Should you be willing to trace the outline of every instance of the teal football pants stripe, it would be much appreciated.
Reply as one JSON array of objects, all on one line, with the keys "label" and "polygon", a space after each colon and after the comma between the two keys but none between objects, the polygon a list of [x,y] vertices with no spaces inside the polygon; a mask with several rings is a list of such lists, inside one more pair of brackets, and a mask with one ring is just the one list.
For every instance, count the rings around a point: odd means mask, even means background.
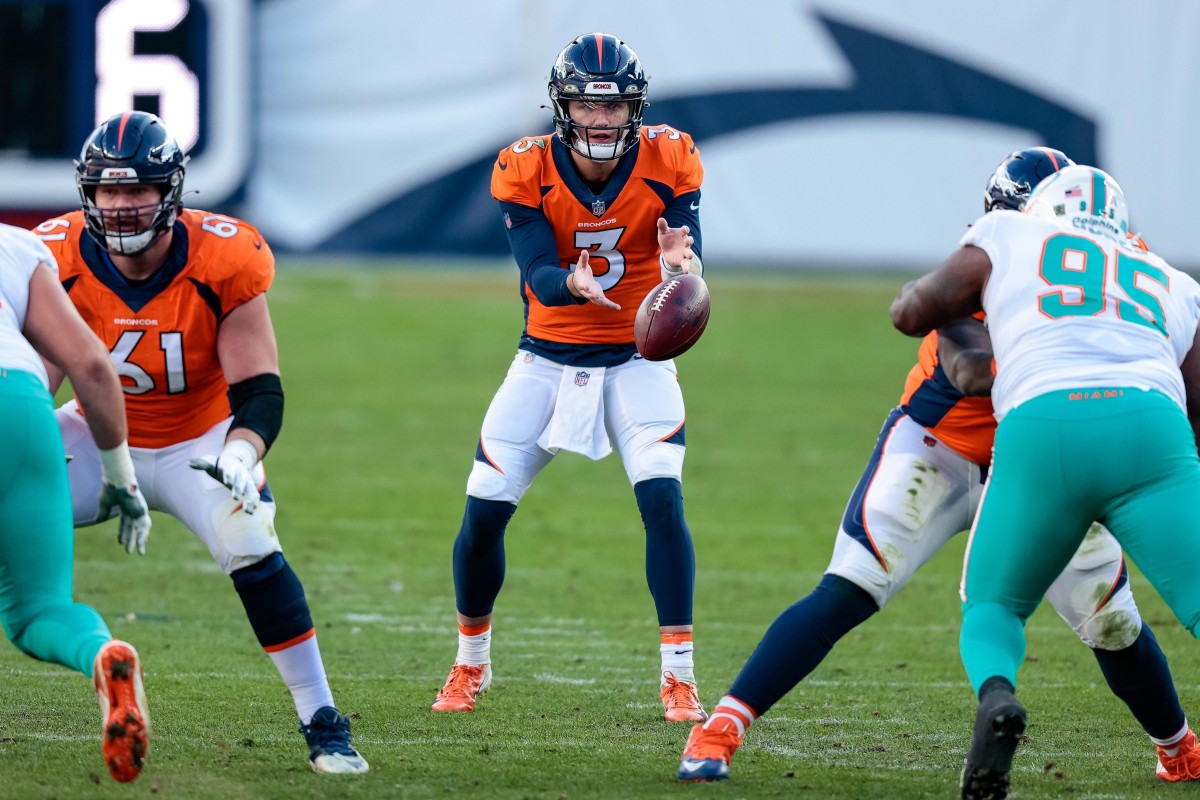
[{"label": "teal football pants stripe", "polygon": [[52,398],[34,375],[20,371],[0,369],[0,455],[0,568],[0,620],[7,635],[20,650],[40,660],[61,664],[90,676],[95,655],[111,635],[101,616],[91,608],[73,601],[73,521],[62,441],[53,412]]},{"label": "teal football pants stripe", "polygon": [[992,472],[970,543],[964,583],[963,625],[959,643],[963,661],[975,692],[991,676],[1002,676],[1016,686],[1016,673],[1025,653],[1024,624],[1081,543],[1092,521],[1103,521],[1185,626],[1196,636],[1200,615],[1200,467],[1193,432],[1182,410],[1164,394],[1129,388],[1050,392],[1013,409],[998,426]]}]

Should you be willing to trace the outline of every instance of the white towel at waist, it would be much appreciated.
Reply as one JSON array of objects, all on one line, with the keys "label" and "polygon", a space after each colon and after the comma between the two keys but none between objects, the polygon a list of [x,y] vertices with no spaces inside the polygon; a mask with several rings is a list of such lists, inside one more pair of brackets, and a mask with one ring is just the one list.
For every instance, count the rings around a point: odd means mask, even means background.
[{"label": "white towel at waist", "polygon": [[553,454],[561,449],[582,454],[597,461],[609,454],[612,450],[604,423],[603,397],[605,373],[605,367],[580,367],[564,366],[555,407],[551,420],[536,442],[539,446]]}]

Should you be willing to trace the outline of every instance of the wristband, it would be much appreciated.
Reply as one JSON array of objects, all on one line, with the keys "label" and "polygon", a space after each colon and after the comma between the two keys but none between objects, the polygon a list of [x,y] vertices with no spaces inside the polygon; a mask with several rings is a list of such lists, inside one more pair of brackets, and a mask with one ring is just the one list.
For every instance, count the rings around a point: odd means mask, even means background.
[{"label": "wristband", "polygon": [[127,488],[136,485],[136,474],[128,446],[127,441],[123,441],[117,446],[107,450],[99,450],[99,455],[103,480],[110,485],[122,488]]},{"label": "wristband", "polygon": [[[660,264],[665,278],[679,276],[682,272],[682,265],[674,268],[667,264],[664,256],[660,253]],[[693,254],[689,270],[690,273],[698,276],[702,276],[703,267],[699,256]]]},{"label": "wristband", "polygon": [[249,440],[238,438],[227,440],[218,460],[229,458],[242,462],[251,470],[259,461],[257,449]]}]

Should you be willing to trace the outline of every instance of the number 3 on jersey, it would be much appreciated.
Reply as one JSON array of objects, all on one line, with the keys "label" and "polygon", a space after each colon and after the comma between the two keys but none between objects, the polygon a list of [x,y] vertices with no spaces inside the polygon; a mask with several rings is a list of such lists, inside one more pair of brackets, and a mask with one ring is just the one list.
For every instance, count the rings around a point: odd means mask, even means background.
[{"label": "number 3 on jersey", "polygon": [[[122,380],[122,387],[125,393],[135,395],[145,394],[157,388],[151,375],[130,360],[130,356],[147,332],[143,331],[127,331],[122,333],[111,352],[111,357],[119,376],[133,381],[132,387]],[[159,348],[163,353],[168,395],[181,393],[187,390],[183,353],[182,333],[177,331],[159,333]]]},{"label": "number 3 on jersey", "polygon": [[576,231],[574,245],[577,250],[590,250],[594,245],[597,249],[589,253],[589,259],[601,258],[607,260],[608,268],[606,272],[594,277],[605,292],[609,291],[623,278],[626,268],[624,255],[618,248],[619,241],[626,229],[623,227],[597,231]]},{"label": "number 3 on jersey", "polygon": [[[1116,254],[1115,276],[1116,284],[1129,299],[1122,299],[1108,290],[1108,255],[1098,243],[1086,237],[1063,233],[1050,237],[1044,245],[1040,267],[1040,276],[1057,290],[1038,296],[1039,310],[1053,320],[1074,316],[1099,316],[1114,307],[1119,319],[1154,329],[1166,336],[1162,303],[1152,290],[1169,291],[1167,275],[1160,269],[1118,250]],[[1063,289],[1073,289],[1070,300]]]}]

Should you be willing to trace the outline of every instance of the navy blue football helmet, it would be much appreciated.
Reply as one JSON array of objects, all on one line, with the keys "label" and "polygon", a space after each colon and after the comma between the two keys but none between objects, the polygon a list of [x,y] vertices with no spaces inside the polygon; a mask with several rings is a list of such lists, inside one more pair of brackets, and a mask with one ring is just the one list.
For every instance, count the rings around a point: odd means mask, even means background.
[{"label": "navy blue football helmet", "polygon": [[1020,210],[1034,188],[1044,179],[1068,166],[1073,166],[1074,162],[1061,151],[1046,147],[1033,147],[1013,152],[1000,163],[988,181],[984,194],[984,213],[999,209]]},{"label": "navy blue football helmet", "polygon": [[[76,182],[80,195],[87,230],[100,246],[111,253],[132,256],[142,253],[162,237],[173,225],[182,207],[184,177],[187,158],[161,119],[155,115],[139,111],[128,111],[110,117],[89,135],[76,162]],[[103,211],[95,205],[96,187],[103,185],[136,185],[141,184],[156,185],[163,196],[155,206]],[[129,225],[129,218],[140,219],[152,211],[153,215],[147,226]]]},{"label": "navy blue football helmet", "polygon": [[[565,144],[591,160],[606,161],[618,158],[634,146],[639,137],[648,90],[648,81],[637,56],[629,46],[613,35],[601,33],[580,35],[561,51],[552,69],[548,87],[557,135]],[[616,127],[584,126],[572,121],[568,108],[568,101],[596,103],[627,103],[631,114],[625,123]],[[588,132],[617,131],[616,141],[609,143],[589,142]]]}]

